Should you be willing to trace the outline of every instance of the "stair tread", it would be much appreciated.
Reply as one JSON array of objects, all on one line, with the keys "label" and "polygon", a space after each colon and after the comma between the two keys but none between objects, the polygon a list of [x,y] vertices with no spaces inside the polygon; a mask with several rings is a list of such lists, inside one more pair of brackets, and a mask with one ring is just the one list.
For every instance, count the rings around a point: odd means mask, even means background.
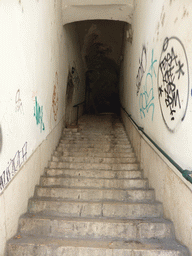
[{"label": "stair tread", "polygon": [[[170,239],[163,240],[155,239],[124,240],[125,241],[111,240],[113,239],[108,240],[100,239],[74,239],[66,238],[64,239],[54,238],[31,236],[27,237],[23,236],[17,236],[9,241],[9,246],[13,245],[15,246],[18,244],[22,246],[44,246],[51,248],[55,251],[57,249],[64,247],[75,249],[84,248],[106,249],[107,250],[112,251],[114,250],[115,256],[118,255],[122,251],[126,250],[131,252],[136,251],[141,252],[141,251],[149,253],[144,255],[160,255],[158,254],[151,254],[150,250],[152,250],[152,253],[163,251],[167,251],[168,253],[173,250],[172,256],[176,256],[175,252],[180,250],[182,254],[177,255],[188,255],[185,247],[177,243],[177,241]],[[84,255],[78,253],[78,249],[73,255]],[[66,254],[57,254],[60,255],[68,255],[66,251]],[[131,256],[132,254],[128,254],[126,255]],[[164,254],[167,256],[170,254]],[[46,255],[45,253],[41,255]],[[115,250],[118,250],[117,253]],[[124,254],[120,254],[123,256]],[[112,254],[109,255],[112,256]],[[34,255],[36,254],[31,254]]]},{"label": "stair tread", "polygon": [[164,223],[168,224],[172,223],[171,221],[160,217],[155,217],[157,218],[151,217],[139,218],[134,219],[124,218],[104,217],[69,217],[71,216],[66,217],[54,216],[50,215],[40,214],[25,213],[25,214],[21,216],[21,219],[29,218],[32,219],[37,219],[58,221],[77,222],[93,222],[98,223],[96,222],[103,223],[107,222],[110,223],[134,223],[136,226],[136,224],[147,223]]}]

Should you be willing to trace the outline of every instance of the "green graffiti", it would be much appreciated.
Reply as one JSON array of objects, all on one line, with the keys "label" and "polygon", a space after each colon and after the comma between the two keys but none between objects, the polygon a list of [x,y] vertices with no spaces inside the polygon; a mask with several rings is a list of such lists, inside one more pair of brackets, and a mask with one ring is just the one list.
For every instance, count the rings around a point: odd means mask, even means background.
[{"label": "green graffiti", "polygon": [[36,124],[39,125],[40,125],[40,131],[41,133],[44,129],[45,131],[45,126],[43,122],[43,106],[40,106],[37,101],[37,97],[35,97],[35,104],[34,111],[34,115],[36,119]]}]

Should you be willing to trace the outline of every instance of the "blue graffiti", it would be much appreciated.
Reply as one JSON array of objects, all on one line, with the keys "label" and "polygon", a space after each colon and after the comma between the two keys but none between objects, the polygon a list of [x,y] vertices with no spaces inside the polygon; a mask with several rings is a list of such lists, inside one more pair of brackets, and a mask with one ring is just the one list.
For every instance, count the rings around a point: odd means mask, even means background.
[{"label": "blue graffiti", "polygon": [[35,104],[34,111],[34,115],[36,119],[36,124],[39,125],[40,123],[40,132],[42,132],[42,130],[45,130],[45,126],[43,120],[43,106],[40,107],[40,106],[37,101],[37,97],[35,97]]},{"label": "blue graffiti", "polygon": [[152,122],[153,120],[155,106],[154,103],[154,94],[153,89],[154,77],[156,78],[157,76],[155,70],[154,65],[157,61],[158,60],[154,60],[154,50],[152,50],[151,64],[149,68],[148,72],[145,79],[145,83],[143,87],[143,93],[140,93],[139,105],[140,107],[140,114],[141,118],[145,118],[146,115],[149,111],[150,109],[152,112]]}]

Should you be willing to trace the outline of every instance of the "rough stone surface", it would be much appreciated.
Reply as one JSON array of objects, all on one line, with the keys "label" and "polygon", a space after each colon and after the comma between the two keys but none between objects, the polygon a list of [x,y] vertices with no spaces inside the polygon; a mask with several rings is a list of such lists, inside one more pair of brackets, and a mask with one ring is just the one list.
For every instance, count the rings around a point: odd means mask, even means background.
[{"label": "rough stone surface", "polygon": [[48,167],[41,178],[40,183],[36,188],[34,197],[29,200],[28,212],[20,217],[18,234],[7,243],[7,256],[102,256],[185,256],[189,255],[188,250],[175,240],[173,223],[163,218],[163,205],[155,200],[154,190],[148,188],[148,181],[144,179],[130,144],[127,138],[122,124],[115,115],[107,115],[83,116],[80,120],[79,128],[71,128],[65,129],[58,147],[54,153]]}]

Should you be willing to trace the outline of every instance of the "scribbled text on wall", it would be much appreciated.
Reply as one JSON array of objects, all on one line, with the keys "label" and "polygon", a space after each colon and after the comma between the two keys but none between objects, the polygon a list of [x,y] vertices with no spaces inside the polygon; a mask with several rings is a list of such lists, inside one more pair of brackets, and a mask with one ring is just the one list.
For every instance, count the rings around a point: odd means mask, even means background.
[{"label": "scribbled text on wall", "polygon": [[138,72],[136,78],[137,95],[138,96],[140,90],[141,84],[142,79],[146,70],[147,64],[147,55],[146,48],[147,47],[143,46],[141,56],[139,60],[139,65]]},{"label": "scribbled text on wall", "polygon": [[40,131],[41,133],[44,129],[45,131],[45,126],[43,120],[43,106],[40,106],[38,102],[37,101],[37,97],[35,97],[35,104],[34,111],[34,115],[36,119],[36,124],[40,126]]},{"label": "scribbled text on wall", "polygon": [[20,169],[23,164],[27,159],[27,142],[25,142],[25,143],[21,149],[22,150],[18,150],[13,157],[14,158],[11,158],[7,165],[6,169],[5,170],[0,173],[2,173],[0,176],[0,193],[4,189],[15,175],[19,169]]},{"label": "scribbled text on wall", "polygon": [[164,40],[161,56],[159,64],[158,77],[158,92],[160,105],[163,118],[166,125],[170,131],[174,132],[179,123],[184,120],[188,104],[189,94],[189,73],[188,62],[186,52],[184,46],[180,40],[175,37],[171,37]]},{"label": "scribbled text on wall", "polygon": [[57,120],[58,106],[58,94],[57,90],[58,86],[58,76],[57,71],[55,77],[55,82],[53,91],[52,100],[52,105],[54,117],[55,122]]},{"label": "scribbled text on wall", "polygon": [[141,118],[145,118],[147,114],[150,114],[151,118],[152,122],[153,120],[155,106],[154,101],[154,81],[155,81],[157,76],[156,73],[155,68],[155,64],[157,61],[158,60],[154,59],[154,50],[152,50],[151,61],[151,63],[145,78],[145,81],[144,86],[142,86],[140,94],[139,101],[140,114]]}]

